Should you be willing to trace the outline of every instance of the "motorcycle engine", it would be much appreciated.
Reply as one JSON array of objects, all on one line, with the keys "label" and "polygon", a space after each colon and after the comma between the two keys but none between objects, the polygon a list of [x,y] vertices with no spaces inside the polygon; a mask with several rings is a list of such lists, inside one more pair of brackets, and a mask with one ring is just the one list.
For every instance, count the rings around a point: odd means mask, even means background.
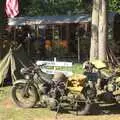
[{"label": "motorcycle engine", "polygon": [[112,92],[107,92],[103,93],[100,97],[103,101],[110,102],[111,103],[116,101],[114,95],[113,96]]},{"label": "motorcycle engine", "polygon": [[42,95],[40,101],[42,106],[45,107],[49,107],[51,109],[55,109],[57,105],[57,103],[58,103],[56,99],[52,98],[47,95]]}]

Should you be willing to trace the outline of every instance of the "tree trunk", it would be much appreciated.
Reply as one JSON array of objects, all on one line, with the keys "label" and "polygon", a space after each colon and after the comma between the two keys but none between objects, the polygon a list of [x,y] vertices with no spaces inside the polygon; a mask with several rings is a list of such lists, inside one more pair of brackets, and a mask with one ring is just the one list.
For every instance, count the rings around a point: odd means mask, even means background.
[{"label": "tree trunk", "polygon": [[100,3],[99,18],[99,59],[103,61],[107,60],[106,59],[106,49],[107,35],[107,0],[101,0]]},{"label": "tree trunk", "polygon": [[91,32],[92,32],[91,35],[91,40],[90,55],[90,60],[97,59],[98,57],[98,32],[99,18],[99,1],[101,0],[93,0],[93,6],[92,15],[92,19]]}]

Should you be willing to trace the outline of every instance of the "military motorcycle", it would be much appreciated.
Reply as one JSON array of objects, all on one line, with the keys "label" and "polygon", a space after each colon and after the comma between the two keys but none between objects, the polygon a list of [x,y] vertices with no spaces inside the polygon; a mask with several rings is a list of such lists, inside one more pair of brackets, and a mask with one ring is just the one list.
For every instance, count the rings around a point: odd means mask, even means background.
[{"label": "military motorcycle", "polygon": [[14,102],[19,106],[25,108],[34,107],[36,104],[40,99],[42,94],[47,94],[47,93],[50,89],[50,85],[52,84],[52,80],[50,78],[53,76],[44,73],[42,72],[40,67],[44,66],[42,65],[40,66],[32,65],[29,67],[27,67],[21,68],[20,72],[22,76],[23,75],[24,78],[22,79],[16,80],[13,85],[12,90],[12,97]]},{"label": "military motorcycle", "polygon": [[77,74],[70,77],[66,77],[63,73],[57,73],[53,75],[49,75],[43,72],[41,67],[44,65],[39,66],[35,65],[27,68],[23,68],[21,69],[21,73],[24,77],[23,79],[17,80],[14,84],[12,88],[12,97],[14,102],[19,106],[25,108],[33,107],[39,102],[43,107],[47,107],[51,109],[52,110],[57,110],[57,111],[62,107],[69,106],[72,110],[77,111],[79,111],[79,114],[88,114],[91,106],[91,102],[94,97],[95,96],[90,94],[96,91],[93,90],[95,89],[90,88],[88,82],[87,83],[87,78],[85,75]]},{"label": "military motorcycle", "polygon": [[91,88],[94,88],[96,92],[94,92],[95,96],[94,98],[94,102],[101,103],[101,102],[108,103],[114,103],[118,104],[120,101],[120,72],[118,68],[116,68],[109,70],[107,65],[104,62],[97,60],[93,61],[90,62],[88,61],[84,64],[85,74],[88,78],[90,80],[89,85],[90,83]]}]

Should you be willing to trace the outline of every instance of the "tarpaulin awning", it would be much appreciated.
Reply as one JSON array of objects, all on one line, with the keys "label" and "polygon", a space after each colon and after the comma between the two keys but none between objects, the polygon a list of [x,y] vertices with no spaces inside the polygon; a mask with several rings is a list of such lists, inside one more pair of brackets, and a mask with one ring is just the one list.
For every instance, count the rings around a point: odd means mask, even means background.
[{"label": "tarpaulin awning", "polygon": [[9,68],[10,66],[11,70],[11,76],[14,81],[16,79],[14,75],[14,72],[16,68],[15,66],[15,62],[14,58],[12,54],[12,50],[10,49],[8,53],[6,55],[0,62],[0,84],[3,83],[5,78],[6,78]]}]

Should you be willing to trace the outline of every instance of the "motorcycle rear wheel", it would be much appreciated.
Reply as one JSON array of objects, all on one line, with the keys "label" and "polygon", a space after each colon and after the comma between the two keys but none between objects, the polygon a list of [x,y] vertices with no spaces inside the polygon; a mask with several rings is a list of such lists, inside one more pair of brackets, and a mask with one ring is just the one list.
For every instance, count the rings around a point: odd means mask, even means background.
[{"label": "motorcycle rear wheel", "polygon": [[12,87],[12,98],[16,105],[23,108],[30,108],[35,106],[37,102],[38,98],[37,92],[36,88],[32,85],[29,85],[27,89],[27,93],[24,93],[24,91],[26,84],[22,83],[20,83],[16,84],[16,85]]},{"label": "motorcycle rear wheel", "polygon": [[90,103],[85,102],[80,105],[79,103],[78,114],[80,115],[84,115],[89,114],[91,107],[92,104]]}]

